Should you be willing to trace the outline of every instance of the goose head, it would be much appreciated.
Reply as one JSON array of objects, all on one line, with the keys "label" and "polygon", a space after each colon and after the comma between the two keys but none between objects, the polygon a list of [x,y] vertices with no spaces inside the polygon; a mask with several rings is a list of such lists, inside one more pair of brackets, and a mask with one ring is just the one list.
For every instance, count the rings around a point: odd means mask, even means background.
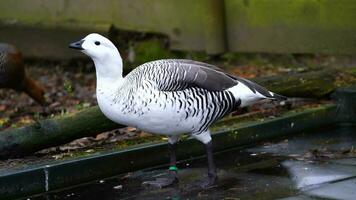
[{"label": "goose head", "polygon": [[105,76],[107,77],[112,76],[117,78],[117,76],[122,76],[122,59],[118,50],[115,46],[110,40],[105,37],[97,33],[93,33],[88,35],[84,38],[76,42],[69,44],[69,47],[73,49],[79,50],[83,53],[90,57],[94,62],[98,76]]}]

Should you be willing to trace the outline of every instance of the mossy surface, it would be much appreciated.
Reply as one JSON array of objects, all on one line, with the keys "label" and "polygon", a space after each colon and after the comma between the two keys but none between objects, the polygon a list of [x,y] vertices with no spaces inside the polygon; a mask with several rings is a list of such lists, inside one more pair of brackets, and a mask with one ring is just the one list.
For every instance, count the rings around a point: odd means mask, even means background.
[{"label": "mossy surface", "polygon": [[111,24],[120,29],[161,34],[169,36],[172,49],[196,51],[205,51],[209,53],[221,53],[225,51],[242,52],[297,53],[325,53],[356,54],[356,37],[355,33],[356,27],[356,2],[348,0],[298,0],[229,0],[223,1],[209,0],[183,1],[167,0],[106,0],[102,1],[96,0],[85,1],[81,0],[59,0],[47,1],[13,0],[13,1],[0,1],[0,22],[7,24],[23,24],[37,27],[64,28],[75,30],[90,30],[102,32],[108,31]]},{"label": "mossy surface", "polygon": [[227,0],[225,5],[226,13],[226,23],[228,38],[229,49],[233,51],[248,52],[270,52],[283,53],[287,52],[294,53],[336,53],[351,54],[356,52],[356,35],[354,34],[356,29],[356,2],[345,0],[336,1],[328,0],[302,0],[298,1],[290,0]]},{"label": "mossy surface", "polygon": [[135,56],[134,63],[137,64],[141,64],[154,60],[169,58],[173,57],[172,53],[166,48],[162,42],[157,39],[150,39],[152,40],[141,41],[143,42],[138,42],[133,49]]}]

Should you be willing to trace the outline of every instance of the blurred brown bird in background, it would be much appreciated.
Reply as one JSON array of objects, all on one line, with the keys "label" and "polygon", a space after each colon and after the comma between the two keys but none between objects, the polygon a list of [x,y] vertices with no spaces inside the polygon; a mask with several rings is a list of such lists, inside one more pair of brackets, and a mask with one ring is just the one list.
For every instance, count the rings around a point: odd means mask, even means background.
[{"label": "blurred brown bird in background", "polygon": [[18,91],[22,91],[26,93],[36,101],[42,105],[46,104],[45,103],[44,92],[44,88],[35,81],[27,76],[24,67],[22,56],[20,51],[16,49],[13,45],[2,43],[0,43],[0,88],[10,88],[14,89]]}]

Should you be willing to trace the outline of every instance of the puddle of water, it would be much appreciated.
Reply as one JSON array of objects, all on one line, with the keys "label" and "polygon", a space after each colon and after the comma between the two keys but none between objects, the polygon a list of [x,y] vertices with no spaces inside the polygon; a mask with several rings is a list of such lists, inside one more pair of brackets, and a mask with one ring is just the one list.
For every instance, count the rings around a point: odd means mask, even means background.
[{"label": "puddle of water", "polygon": [[295,183],[297,188],[305,190],[310,187],[314,187],[320,184],[341,180],[356,176],[356,166],[343,165],[327,163],[309,163],[301,161],[293,161],[289,160],[282,163],[282,164],[290,173],[291,177]]},{"label": "puddle of water", "polygon": [[288,143],[284,140],[240,151],[229,151],[215,155],[219,178],[217,187],[204,191],[190,187],[194,181],[200,180],[206,172],[206,159],[200,159],[189,162],[179,163],[179,174],[180,182],[176,186],[163,189],[144,188],[141,183],[166,174],[166,169],[161,169],[129,173],[103,180],[99,180],[94,182],[76,187],[31,198],[35,200],[55,200],[59,199],[78,200],[101,199],[99,200],[134,199],[229,199],[286,199],[290,200],[301,199],[318,199],[322,198],[339,199],[348,199],[355,196],[356,186],[356,158],[328,159],[321,161],[302,160],[298,159],[311,149],[322,148],[337,150],[351,148],[356,141],[355,129],[349,128],[339,128],[329,131],[321,131],[317,133],[296,136],[288,139]]},{"label": "puddle of water", "polygon": [[317,196],[322,198],[335,199],[352,200],[356,199],[356,177],[352,179],[328,184],[326,184],[322,186],[306,192],[308,194],[313,196]]}]

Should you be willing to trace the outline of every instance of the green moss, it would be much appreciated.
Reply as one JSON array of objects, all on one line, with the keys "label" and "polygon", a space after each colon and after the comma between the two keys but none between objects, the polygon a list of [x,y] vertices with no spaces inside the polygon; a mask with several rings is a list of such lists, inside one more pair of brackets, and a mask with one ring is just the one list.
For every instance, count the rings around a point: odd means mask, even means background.
[{"label": "green moss", "polygon": [[172,53],[166,48],[164,46],[160,40],[156,39],[151,39],[153,40],[148,40],[140,42],[137,43],[133,49],[135,55],[134,62],[134,63],[139,64],[141,64],[149,61],[161,59],[168,58],[172,57]]},{"label": "green moss", "polygon": [[227,25],[229,46],[231,50],[235,51],[254,52],[270,52],[283,53],[287,52],[294,53],[312,53],[316,52],[323,53],[340,53],[349,54],[356,51],[355,45],[348,44],[355,44],[356,39],[354,34],[356,27],[356,11],[356,3],[346,0],[335,1],[327,0],[251,0],[247,1],[241,0],[226,0]]},{"label": "green moss", "polygon": [[120,149],[126,148],[130,146],[137,145],[150,142],[160,141],[164,141],[163,139],[164,137],[157,135],[152,135],[144,137],[143,137],[131,139],[119,141],[117,142],[116,147],[115,149],[119,150]]},{"label": "green moss", "polygon": [[[248,0],[248,5],[246,5],[246,1],[242,0],[227,0],[226,5],[227,13],[230,14],[241,17],[238,21],[242,23],[243,22],[252,26],[274,26],[278,25],[293,26],[307,26],[311,27],[318,26],[326,28],[347,27],[352,27],[356,28],[356,24],[353,20],[356,16],[355,10],[356,4],[352,3],[348,0],[331,1],[329,0],[297,0],[299,1],[291,0]],[[233,10],[236,12],[231,12]]]}]

